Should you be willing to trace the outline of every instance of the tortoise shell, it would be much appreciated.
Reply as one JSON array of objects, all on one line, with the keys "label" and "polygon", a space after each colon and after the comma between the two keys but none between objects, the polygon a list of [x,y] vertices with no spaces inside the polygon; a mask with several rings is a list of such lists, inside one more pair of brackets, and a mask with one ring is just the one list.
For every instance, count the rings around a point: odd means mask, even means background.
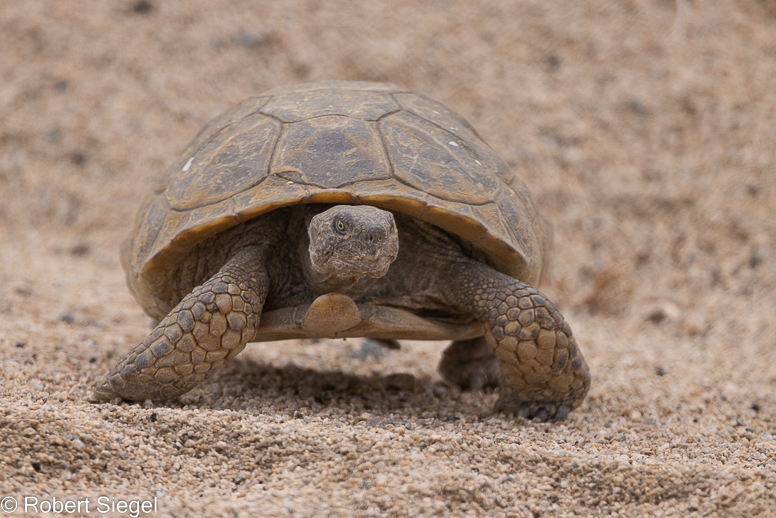
[{"label": "tortoise shell", "polygon": [[162,319],[178,301],[169,300],[167,285],[176,265],[197,243],[235,225],[283,206],[305,203],[366,204],[415,217],[457,235],[482,251],[495,269],[536,286],[547,264],[552,232],[550,224],[537,209],[526,186],[463,118],[439,103],[393,84],[343,81],[322,81],[271,90],[246,100],[208,123],[160,178],[136,215],[135,228],[122,246],[121,256],[129,287],[150,316]]}]

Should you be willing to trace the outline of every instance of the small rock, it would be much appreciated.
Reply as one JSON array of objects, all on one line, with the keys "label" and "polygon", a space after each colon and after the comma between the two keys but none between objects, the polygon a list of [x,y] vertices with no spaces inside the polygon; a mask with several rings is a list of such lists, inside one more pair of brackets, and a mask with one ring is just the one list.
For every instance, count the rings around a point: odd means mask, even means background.
[{"label": "small rock", "polygon": [[31,462],[32,466],[35,471],[40,473],[42,470],[42,466],[40,462]]},{"label": "small rock", "polygon": [[90,248],[88,243],[78,243],[72,246],[70,250],[70,254],[74,256],[83,256],[89,253]]},{"label": "small rock", "polygon": [[66,312],[59,318],[62,322],[70,324],[75,322],[75,316],[70,312]]},{"label": "small rock", "polygon": [[79,451],[84,449],[85,445],[81,440],[76,438],[71,441],[70,444],[74,449],[79,450]]},{"label": "small rock", "polygon": [[370,427],[374,427],[385,428],[384,422],[383,422],[382,418],[378,417],[374,417],[369,419],[366,421],[366,426]]},{"label": "small rock", "polygon": [[365,361],[369,358],[380,359],[384,356],[386,347],[377,341],[369,339],[365,339],[362,343],[359,351],[352,354],[351,356],[359,359]]},{"label": "small rock", "polygon": [[16,345],[17,348],[21,348],[25,347],[26,343],[26,342],[17,341],[15,345]]},{"label": "small rock", "polygon": [[661,377],[665,375],[666,373],[666,372],[662,367],[658,366],[655,369],[655,371],[656,375]]},{"label": "small rock", "polygon": [[242,32],[236,35],[235,40],[239,45],[247,49],[255,49],[263,45],[268,39],[266,35],[259,33],[254,33]]},{"label": "small rock", "polygon": [[143,15],[148,15],[154,10],[154,6],[147,0],[139,0],[133,5],[132,10],[133,13]]}]

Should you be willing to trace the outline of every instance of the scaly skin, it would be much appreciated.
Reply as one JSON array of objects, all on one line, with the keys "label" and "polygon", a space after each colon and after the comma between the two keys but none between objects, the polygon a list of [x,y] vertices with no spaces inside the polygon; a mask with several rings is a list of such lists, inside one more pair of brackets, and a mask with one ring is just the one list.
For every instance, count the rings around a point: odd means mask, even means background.
[{"label": "scaly skin", "polygon": [[268,278],[259,264],[260,254],[254,246],[240,249],[213,277],[190,293],[160,322],[152,333],[112,369],[105,380],[94,392],[98,400],[107,401],[118,396],[126,400],[166,399],[185,393],[206,379],[227,360],[233,358],[254,338],[262,308],[268,292]]},{"label": "scaly skin", "polygon": [[[458,299],[453,303],[486,324],[485,340],[494,354],[500,369],[500,395],[494,410],[526,417],[538,417],[542,422],[550,418],[562,420],[582,402],[590,386],[589,370],[568,324],[554,305],[539,291],[513,278],[496,271],[481,263],[468,262],[453,272],[453,296]],[[467,359],[476,361],[480,368],[488,369],[488,362],[471,356],[476,353],[476,347],[465,352],[458,342],[458,347],[446,354],[448,365],[463,364]],[[475,369],[465,377],[487,380],[493,377],[486,372],[479,372]]]}]

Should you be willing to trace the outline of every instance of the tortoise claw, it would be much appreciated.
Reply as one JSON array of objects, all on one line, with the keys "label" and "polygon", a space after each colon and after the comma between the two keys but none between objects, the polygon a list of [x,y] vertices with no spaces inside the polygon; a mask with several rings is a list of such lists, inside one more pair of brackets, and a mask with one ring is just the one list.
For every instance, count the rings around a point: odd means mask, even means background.
[{"label": "tortoise claw", "polygon": [[565,404],[555,404],[547,402],[516,401],[500,397],[496,403],[494,409],[495,412],[502,412],[508,414],[514,414],[519,417],[526,419],[536,418],[541,422],[546,422],[552,420],[558,422],[565,421],[571,410],[571,405]]},{"label": "tortoise claw", "polygon": [[568,405],[560,405],[557,410],[554,419],[558,422],[564,421],[570,412],[572,408]]}]

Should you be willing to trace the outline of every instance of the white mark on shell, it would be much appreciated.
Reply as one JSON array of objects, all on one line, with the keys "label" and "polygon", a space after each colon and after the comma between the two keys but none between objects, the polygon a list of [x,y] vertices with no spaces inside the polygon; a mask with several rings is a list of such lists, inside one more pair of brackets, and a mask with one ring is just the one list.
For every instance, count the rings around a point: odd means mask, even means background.
[{"label": "white mark on shell", "polygon": [[182,169],[182,172],[187,172],[190,167],[195,157],[193,156],[191,157],[190,157]]},{"label": "white mark on shell", "polygon": [[287,184],[291,185],[291,184],[295,183],[292,181],[288,181]]},{"label": "white mark on shell", "polygon": [[458,144],[456,142],[452,141],[451,142],[450,140],[449,145],[456,147],[458,147]]}]

